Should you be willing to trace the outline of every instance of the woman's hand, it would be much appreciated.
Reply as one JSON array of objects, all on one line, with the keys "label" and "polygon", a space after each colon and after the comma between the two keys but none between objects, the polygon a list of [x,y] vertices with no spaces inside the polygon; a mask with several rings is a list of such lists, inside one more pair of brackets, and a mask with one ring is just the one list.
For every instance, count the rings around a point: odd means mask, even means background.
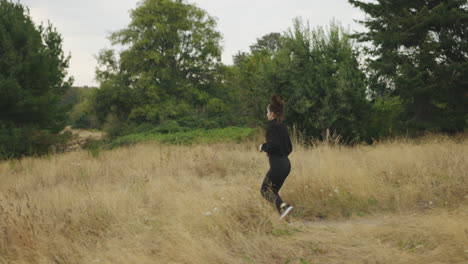
[{"label": "woman's hand", "polygon": [[262,152],[263,152],[262,147],[262,145],[259,146],[259,151]]}]

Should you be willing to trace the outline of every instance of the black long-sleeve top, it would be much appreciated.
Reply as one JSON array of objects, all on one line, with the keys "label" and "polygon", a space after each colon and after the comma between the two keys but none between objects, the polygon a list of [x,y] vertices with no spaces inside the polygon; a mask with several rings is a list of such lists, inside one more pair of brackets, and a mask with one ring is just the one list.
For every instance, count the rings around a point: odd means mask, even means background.
[{"label": "black long-sleeve top", "polygon": [[275,119],[268,121],[266,132],[266,142],[261,147],[262,151],[267,152],[269,156],[273,156],[286,157],[292,152],[292,145],[288,131],[287,127],[283,123],[279,122]]}]

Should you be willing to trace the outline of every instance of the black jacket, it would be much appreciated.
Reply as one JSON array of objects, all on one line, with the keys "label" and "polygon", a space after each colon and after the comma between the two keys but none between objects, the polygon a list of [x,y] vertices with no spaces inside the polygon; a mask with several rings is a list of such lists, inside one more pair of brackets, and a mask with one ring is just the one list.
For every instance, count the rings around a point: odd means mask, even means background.
[{"label": "black jacket", "polygon": [[287,127],[282,123],[278,123],[276,119],[272,119],[274,120],[269,121],[267,125],[266,132],[266,143],[262,144],[261,150],[267,152],[269,156],[273,156],[286,157],[292,152],[292,145],[288,131]]}]

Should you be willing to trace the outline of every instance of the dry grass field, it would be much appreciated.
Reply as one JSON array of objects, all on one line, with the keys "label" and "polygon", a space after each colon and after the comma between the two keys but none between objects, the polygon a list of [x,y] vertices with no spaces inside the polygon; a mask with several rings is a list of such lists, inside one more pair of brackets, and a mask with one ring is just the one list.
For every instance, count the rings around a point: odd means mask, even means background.
[{"label": "dry grass field", "polygon": [[180,146],[150,143],[100,152],[98,156],[79,151],[42,158],[28,158],[0,163],[0,263],[286,263],[468,263],[468,140],[433,137],[415,141],[399,140],[380,143],[373,146],[346,147],[320,144],[312,148],[301,148],[297,143],[291,157],[292,171],[281,192],[283,199],[296,207],[289,221],[279,221],[275,209],[260,196],[259,187],[268,168],[267,156],[256,151],[257,145],[253,143]]}]

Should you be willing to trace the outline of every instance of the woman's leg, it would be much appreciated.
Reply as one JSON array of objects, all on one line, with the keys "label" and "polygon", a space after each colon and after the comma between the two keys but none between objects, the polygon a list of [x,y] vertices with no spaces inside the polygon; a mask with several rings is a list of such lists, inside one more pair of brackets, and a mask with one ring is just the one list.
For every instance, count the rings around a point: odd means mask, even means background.
[{"label": "woman's leg", "polygon": [[268,201],[274,203],[279,211],[280,207],[283,202],[279,194],[279,191],[284,183],[285,180],[289,174],[290,170],[290,164],[289,159],[279,158],[270,158],[270,169],[267,173],[261,187],[261,193],[264,198]]},{"label": "woman's leg", "polygon": [[281,198],[278,193],[280,188],[281,188],[282,184],[281,182],[273,182],[272,179],[271,170],[270,170],[265,177],[261,187],[261,193],[264,198],[268,201],[275,204],[278,210],[280,206],[283,202]]}]

